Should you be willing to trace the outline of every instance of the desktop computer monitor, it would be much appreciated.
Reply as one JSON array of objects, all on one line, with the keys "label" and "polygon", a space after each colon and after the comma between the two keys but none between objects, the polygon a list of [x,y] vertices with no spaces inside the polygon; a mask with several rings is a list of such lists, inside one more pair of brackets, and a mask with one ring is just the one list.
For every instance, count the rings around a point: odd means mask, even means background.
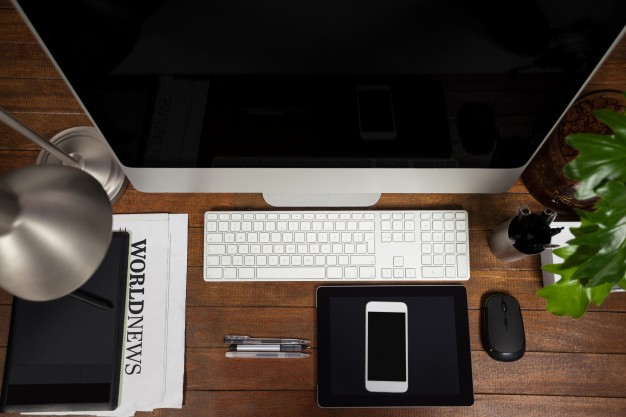
[{"label": "desktop computer monitor", "polygon": [[512,185],[625,30],[626,4],[623,0],[525,0],[517,2],[458,0],[428,1],[406,0],[225,1],[199,0],[75,0],[59,2],[13,0],[97,128],[101,131],[134,187],[144,192],[261,192],[273,205],[370,205],[380,193],[491,193],[505,191]]}]

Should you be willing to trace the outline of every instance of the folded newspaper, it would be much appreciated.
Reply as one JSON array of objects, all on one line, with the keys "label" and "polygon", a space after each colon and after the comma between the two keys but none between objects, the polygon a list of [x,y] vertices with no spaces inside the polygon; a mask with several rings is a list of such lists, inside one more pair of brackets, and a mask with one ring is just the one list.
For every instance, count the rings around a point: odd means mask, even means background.
[{"label": "folded newspaper", "polygon": [[131,237],[129,284],[124,353],[122,360],[122,378],[119,407],[111,411],[51,412],[29,413],[23,414],[54,415],[68,415],[73,414],[118,417],[132,417],[136,411],[152,411],[158,408],[181,408],[183,396],[184,357],[185,341],[185,304],[186,290],[188,219],[186,214],[153,213],[149,214],[128,214],[114,215],[113,230],[129,231]]}]

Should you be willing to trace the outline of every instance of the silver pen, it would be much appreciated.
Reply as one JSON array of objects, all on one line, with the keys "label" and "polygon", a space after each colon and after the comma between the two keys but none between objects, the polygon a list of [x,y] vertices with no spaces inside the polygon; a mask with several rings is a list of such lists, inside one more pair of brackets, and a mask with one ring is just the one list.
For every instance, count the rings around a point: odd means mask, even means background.
[{"label": "silver pen", "polygon": [[280,351],[285,352],[302,351],[302,345],[298,344],[231,344],[230,351],[251,351],[274,352],[278,352]]},{"label": "silver pen", "polygon": [[281,344],[285,345],[289,344],[306,345],[310,344],[309,340],[293,338],[254,338],[249,336],[243,335],[226,335],[223,342],[233,344]]},{"label": "silver pen", "polygon": [[309,356],[309,354],[300,352],[239,352],[227,351],[224,355],[228,358],[304,358]]}]

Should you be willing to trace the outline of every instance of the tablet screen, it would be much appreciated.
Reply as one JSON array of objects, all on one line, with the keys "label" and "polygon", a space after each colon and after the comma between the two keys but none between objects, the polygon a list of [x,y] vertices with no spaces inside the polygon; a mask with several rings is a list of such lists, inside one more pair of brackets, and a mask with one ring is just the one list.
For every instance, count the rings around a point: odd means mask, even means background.
[{"label": "tablet screen", "polygon": [[100,308],[70,296],[44,302],[33,302],[14,297],[2,393],[2,411],[27,411],[108,410],[116,408],[118,403],[123,340],[122,335],[126,302],[126,286],[128,270],[129,236],[127,232],[115,232],[108,252],[99,268],[80,289],[111,303],[112,308]]},{"label": "tablet screen", "polygon": [[[466,292],[463,285],[429,286],[422,285],[402,286],[323,286],[318,289],[318,401],[322,407],[443,405],[472,405],[473,397]],[[387,393],[369,392],[365,386],[365,316],[366,304],[371,301],[401,301],[408,306],[408,389],[402,393]],[[389,336],[388,340],[375,341],[389,355],[393,355],[399,341]]]}]

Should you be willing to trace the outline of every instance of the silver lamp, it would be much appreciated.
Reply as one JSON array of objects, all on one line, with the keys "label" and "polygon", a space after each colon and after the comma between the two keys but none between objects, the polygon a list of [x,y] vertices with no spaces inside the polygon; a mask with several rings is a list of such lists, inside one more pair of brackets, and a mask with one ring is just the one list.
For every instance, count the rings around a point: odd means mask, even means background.
[{"label": "silver lamp", "polygon": [[0,177],[0,286],[18,297],[33,301],[46,301],[69,295],[102,308],[110,308],[110,302],[79,288],[96,272],[108,250],[112,236],[112,205],[122,194],[127,183],[126,177],[106,146],[104,140],[96,129],[88,127],[67,129],[47,142],[0,107],[0,121],[43,148],[37,161],[39,165],[14,170]]},{"label": "silver lamp", "polygon": [[72,293],[88,280],[98,268],[108,251],[112,234],[112,208],[108,197],[99,182],[90,175],[78,169],[60,165],[36,165],[15,170],[0,177],[0,286],[18,297],[33,301],[46,301]]}]

